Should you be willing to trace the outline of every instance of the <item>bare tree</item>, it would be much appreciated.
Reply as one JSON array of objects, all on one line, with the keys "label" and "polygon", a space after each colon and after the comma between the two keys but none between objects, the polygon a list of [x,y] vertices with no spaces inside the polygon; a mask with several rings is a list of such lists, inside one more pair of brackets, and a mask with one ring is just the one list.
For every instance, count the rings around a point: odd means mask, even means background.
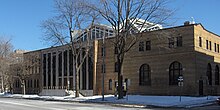
[{"label": "bare tree", "polygon": [[1,92],[5,91],[6,85],[7,84],[6,81],[7,76],[8,68],[11,62],[11,59],[10,59],[13,48],[13,46],[10,41],[11,41],[11,39],[7,39],[3,37],[0,37],[0,65],[1,81]]},{"label": "bare tree", "polygon": [[[117,52],[118,76],[118,94],[119,92],[118,99],[124,98],[123,97],[122,85],[123,81],[123,64],[124,58],[126,54],[135,44],[142,35],[141,33],[145,31],[149,31],[145,28],[148,22],[154,23],[150,25],[162,24],[166,24],[166,21],[170,18],[173,13],[173,11],[172,10],[168,8],[167,4],[169,0],[98,0],[97,1],[96,3],[92,2],[90,2],[91,4],[86,3],[87,7],[89,7],[100,14],[108,23],[110,23],[114,31],[115,35],[115,39],[113,39],[113,45],[114,45]],[[98,1],[100,2],[101,3],[97,4]],[[139,25],[136,28],[135,25]]]},{"label": "bare tree", "polygon": [[[45,35],[44,38],[45,41],[51,41],[52,45],[68,45],[69,49],[72,50],[73,60],[76,71],[75,76],[75,96],[79,98],[79,73],[82,66],[86,57],[88,56],[88,53],[91,47],[90,40],[90,38],[87,38],[87,41],[82,42],[81,38],[77,35],[80,35],[82,31],[87,31],[89,30],[85,30],[85,26],[91,25],[90,26],[92,27],[94,22],[98,17],[97,13],[92,11],[87,8],[83,7],[82,4],[83,0],[55,0],[55,11],[57,12],[57,16],[56,16],[51,19],[46,20],[43,22],[41,26],[43,30]],[[82,55],[82,58],[80,58],[80,55]],[[84,56],[82,53],[85,52]],[[76,34],[77,37],[75,37]]]}]

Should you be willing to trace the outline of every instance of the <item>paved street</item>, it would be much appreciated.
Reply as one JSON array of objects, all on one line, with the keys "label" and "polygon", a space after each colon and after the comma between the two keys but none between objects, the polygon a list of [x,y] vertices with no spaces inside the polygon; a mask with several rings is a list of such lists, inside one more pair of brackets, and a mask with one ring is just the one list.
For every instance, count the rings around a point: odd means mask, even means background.
[{"label": "paved street", "polygon": [[215,104],[213,105],[203,107],[199,107],[191,109],[192,110],[220,110],[220,105]]},{"label": "paved street", "polygon": [[116,107],[108,105],[102,104],[91,104],[83,103],[65,102],[58,102],[50,101],[32,100],[17,99],[7,98],[0,98],[0,110],[137,110],[137,108],[132,108]]}]

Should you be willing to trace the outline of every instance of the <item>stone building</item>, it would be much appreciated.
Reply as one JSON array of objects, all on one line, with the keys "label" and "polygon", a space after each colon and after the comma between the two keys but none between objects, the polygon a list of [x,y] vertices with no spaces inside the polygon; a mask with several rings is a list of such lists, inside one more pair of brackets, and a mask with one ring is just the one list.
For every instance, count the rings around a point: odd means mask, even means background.
[{"label": "stone building", "polygon": [[[128,89],[128,94],[161,95],[196,95],[194,96],[203,95],[220,95],[219,76],[220,57],[219,48],[220,40],[220,36],[213,33],[207,30],[200,24],[186,24],[182,26],[173,27],[149,32],[140,33],[142,34],[138,41],[126,55],[125,58],[123,68],[123,79],[125,82],[129,82],[127,89]],[[117,64],[116,60],[115,49],[111,43],[110,39],[106,39],[105,42],[106,47],[105,48],[105,76],[104,85],[106,94],[113,94],[116,92],[117,80]],[[96,50],[98,50],[96,58],[97,66],[96,72],[94,76],[96,76],[94,82],[96,85],[94,89],[94,94],[101,94],[102,86],[102,67],[103,63],[101,51],[102,51],[102,40],[96,41]],[[178,87],[179,81],[178,82],[179,77],[183,78],[183,82]]]},{"label": "stone building", "polygon": [[[219,77],[220,55],[219,50],[220,36],[213,33],[207,30],[200,24],[184,24],[186,25],[157,30],[142,32],[138,38],[137,42],[126,55],[123,66],[123,78],[124,82],[127,82],[127,94],[159,95],[192,95],[196,96],[203,95],[220,95]],[[114,40],[113,32],[109,27],[101,26],[94,26],[93,28],[87,29],[90,31],[83,32],[79,35],[82,40],[83,41],[89,38],[93,40],[92,48],[89,57],[87,57],[80,71],[80,92],[85,95],[92,95],[101,94],[102,90],[102,72],[105,71],[104,88],[105,94],[115,94],[117,83],[117,66],[115,48],[110,40]],[[39,75],[39,93],[50,95],[65,95],[66,90],[72,91],[75,87],[75,73],[74,62],[71,55],[71,50],[66,46],[60,46],[43,49],[37,51],[40,53],[41,59]],[[105,38],[105,49],[103,49],[102,38]],[[183,77],[183,83],[179,83],[179,78]],[[103,54],[105,59],[103,64]]]}]

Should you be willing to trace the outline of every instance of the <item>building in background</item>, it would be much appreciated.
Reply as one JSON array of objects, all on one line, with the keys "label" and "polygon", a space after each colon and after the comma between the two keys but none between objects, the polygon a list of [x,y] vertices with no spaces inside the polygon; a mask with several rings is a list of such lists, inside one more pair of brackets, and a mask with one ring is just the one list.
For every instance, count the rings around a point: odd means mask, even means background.
[{"label": "building in background", "polygon": [[[14,82],[13,87],[13,93],[20,93],[33,94],[37,94],[42,90],[41,81],[41,51],[37,50],[38,51],[32,51],[23,53],[23,58],[16,58],[16,63],[10,65],[10,69],[12,73]],[[25,87],[25,91],[24,89]]]}]

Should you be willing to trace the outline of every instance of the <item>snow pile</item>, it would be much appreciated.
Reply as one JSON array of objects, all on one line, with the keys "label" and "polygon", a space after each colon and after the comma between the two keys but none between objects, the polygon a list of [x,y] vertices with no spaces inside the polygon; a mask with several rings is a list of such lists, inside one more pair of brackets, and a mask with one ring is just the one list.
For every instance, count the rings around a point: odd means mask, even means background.
[{"label": "snow pile", "polygon": [[4,93],[0,93],[0,96],[4,96]]},{"label": "snow pile", "polygon": [[[214,103],[218,96],[199,97],[192,97],[182,96],[180,102],[180,97],[178,96],[149,96],[133,95],[129,95],[123,99],[118,100],[116,96],[115,98],[114,95],[105,95],[104,100],[103,102],[102,100],[102,96],[95,96],[83,97],[81,96],[76,98],[74,95],[66,96],[60,97],[62,96],[46,96],[30,95],[26,95],[15,94],[11,95],[7,95],[7,97],[20,98],[36,99],[43,100],[51,100],[68,101],[87,102],[101,103],[105,103],[118,104],[128,105],[147,106],[169,107],[190,107],[201,106],[210,104]],[[4,94],[0,94],[0,96],[4,96]]]},{"label": "snow pile", "polygon": [[[181,103],[180,101],[180,97],[178,96],[148,96],[134,95],[130,95],[126,97],[123,99],[118,100],[117,98],[112,95],[105,95],[104,103],[105,102],[117,104],[130,104],[146,106],[151,106],[168,107],[192,107],[205,105],[214,103],[218,96],[200,97],[190,97],[182,96],[181,99]],[[77,98],[75,99],[81,101],[98,102],[103,102],[102,100],[102,96],[92,96],[94,97],[89,97]]]}]

